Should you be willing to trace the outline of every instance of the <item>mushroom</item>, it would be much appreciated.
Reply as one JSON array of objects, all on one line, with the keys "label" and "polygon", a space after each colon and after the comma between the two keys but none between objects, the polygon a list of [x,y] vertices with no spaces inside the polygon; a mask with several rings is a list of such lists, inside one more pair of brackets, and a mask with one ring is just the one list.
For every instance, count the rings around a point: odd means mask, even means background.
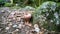
[{"label": "mushroom", "polygon": [[25,12],[24,17],[24,19],[28,22],[29,22],[31,17],[31,13]]}]

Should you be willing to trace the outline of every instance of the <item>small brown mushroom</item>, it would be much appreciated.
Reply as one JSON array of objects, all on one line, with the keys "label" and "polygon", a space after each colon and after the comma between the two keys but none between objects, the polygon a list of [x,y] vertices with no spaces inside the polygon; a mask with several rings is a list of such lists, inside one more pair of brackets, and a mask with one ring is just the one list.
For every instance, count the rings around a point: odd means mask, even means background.
[{"label": "small brown mushroom", "polygon": [[29,22],[30,21],[31,15],[30,13],[26,12],[25,11],[24,18],[26,22]]}]

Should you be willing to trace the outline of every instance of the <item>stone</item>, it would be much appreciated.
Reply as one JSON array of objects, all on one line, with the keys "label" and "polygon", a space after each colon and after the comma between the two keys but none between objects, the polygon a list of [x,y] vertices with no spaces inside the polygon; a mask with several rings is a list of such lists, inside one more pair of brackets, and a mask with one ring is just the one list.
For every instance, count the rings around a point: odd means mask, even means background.
[{"label": "stone", "polygon": [[34,25],[35,30],[38,34],[40,31],[38,24],[34,24]]}]

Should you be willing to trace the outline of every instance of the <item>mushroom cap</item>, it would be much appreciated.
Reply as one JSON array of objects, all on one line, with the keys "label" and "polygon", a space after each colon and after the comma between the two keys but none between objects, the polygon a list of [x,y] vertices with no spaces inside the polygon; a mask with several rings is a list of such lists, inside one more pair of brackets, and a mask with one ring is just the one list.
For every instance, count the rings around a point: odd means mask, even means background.
[{"label": "mushroom cap", "polygon": [[26,13],[24,16],[25,19],[28,20],[31,18],[31,14],[30,13]]}]

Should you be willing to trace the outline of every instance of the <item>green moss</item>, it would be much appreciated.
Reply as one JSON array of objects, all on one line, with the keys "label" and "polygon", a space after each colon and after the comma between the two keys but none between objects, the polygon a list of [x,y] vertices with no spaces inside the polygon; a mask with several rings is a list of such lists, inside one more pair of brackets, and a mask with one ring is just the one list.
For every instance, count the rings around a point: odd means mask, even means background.
[{"label": "green moss", "polygon": [[10,3],[5,3],[5,5],[3,6],[7,7],[11,7],[13,5]]}]

